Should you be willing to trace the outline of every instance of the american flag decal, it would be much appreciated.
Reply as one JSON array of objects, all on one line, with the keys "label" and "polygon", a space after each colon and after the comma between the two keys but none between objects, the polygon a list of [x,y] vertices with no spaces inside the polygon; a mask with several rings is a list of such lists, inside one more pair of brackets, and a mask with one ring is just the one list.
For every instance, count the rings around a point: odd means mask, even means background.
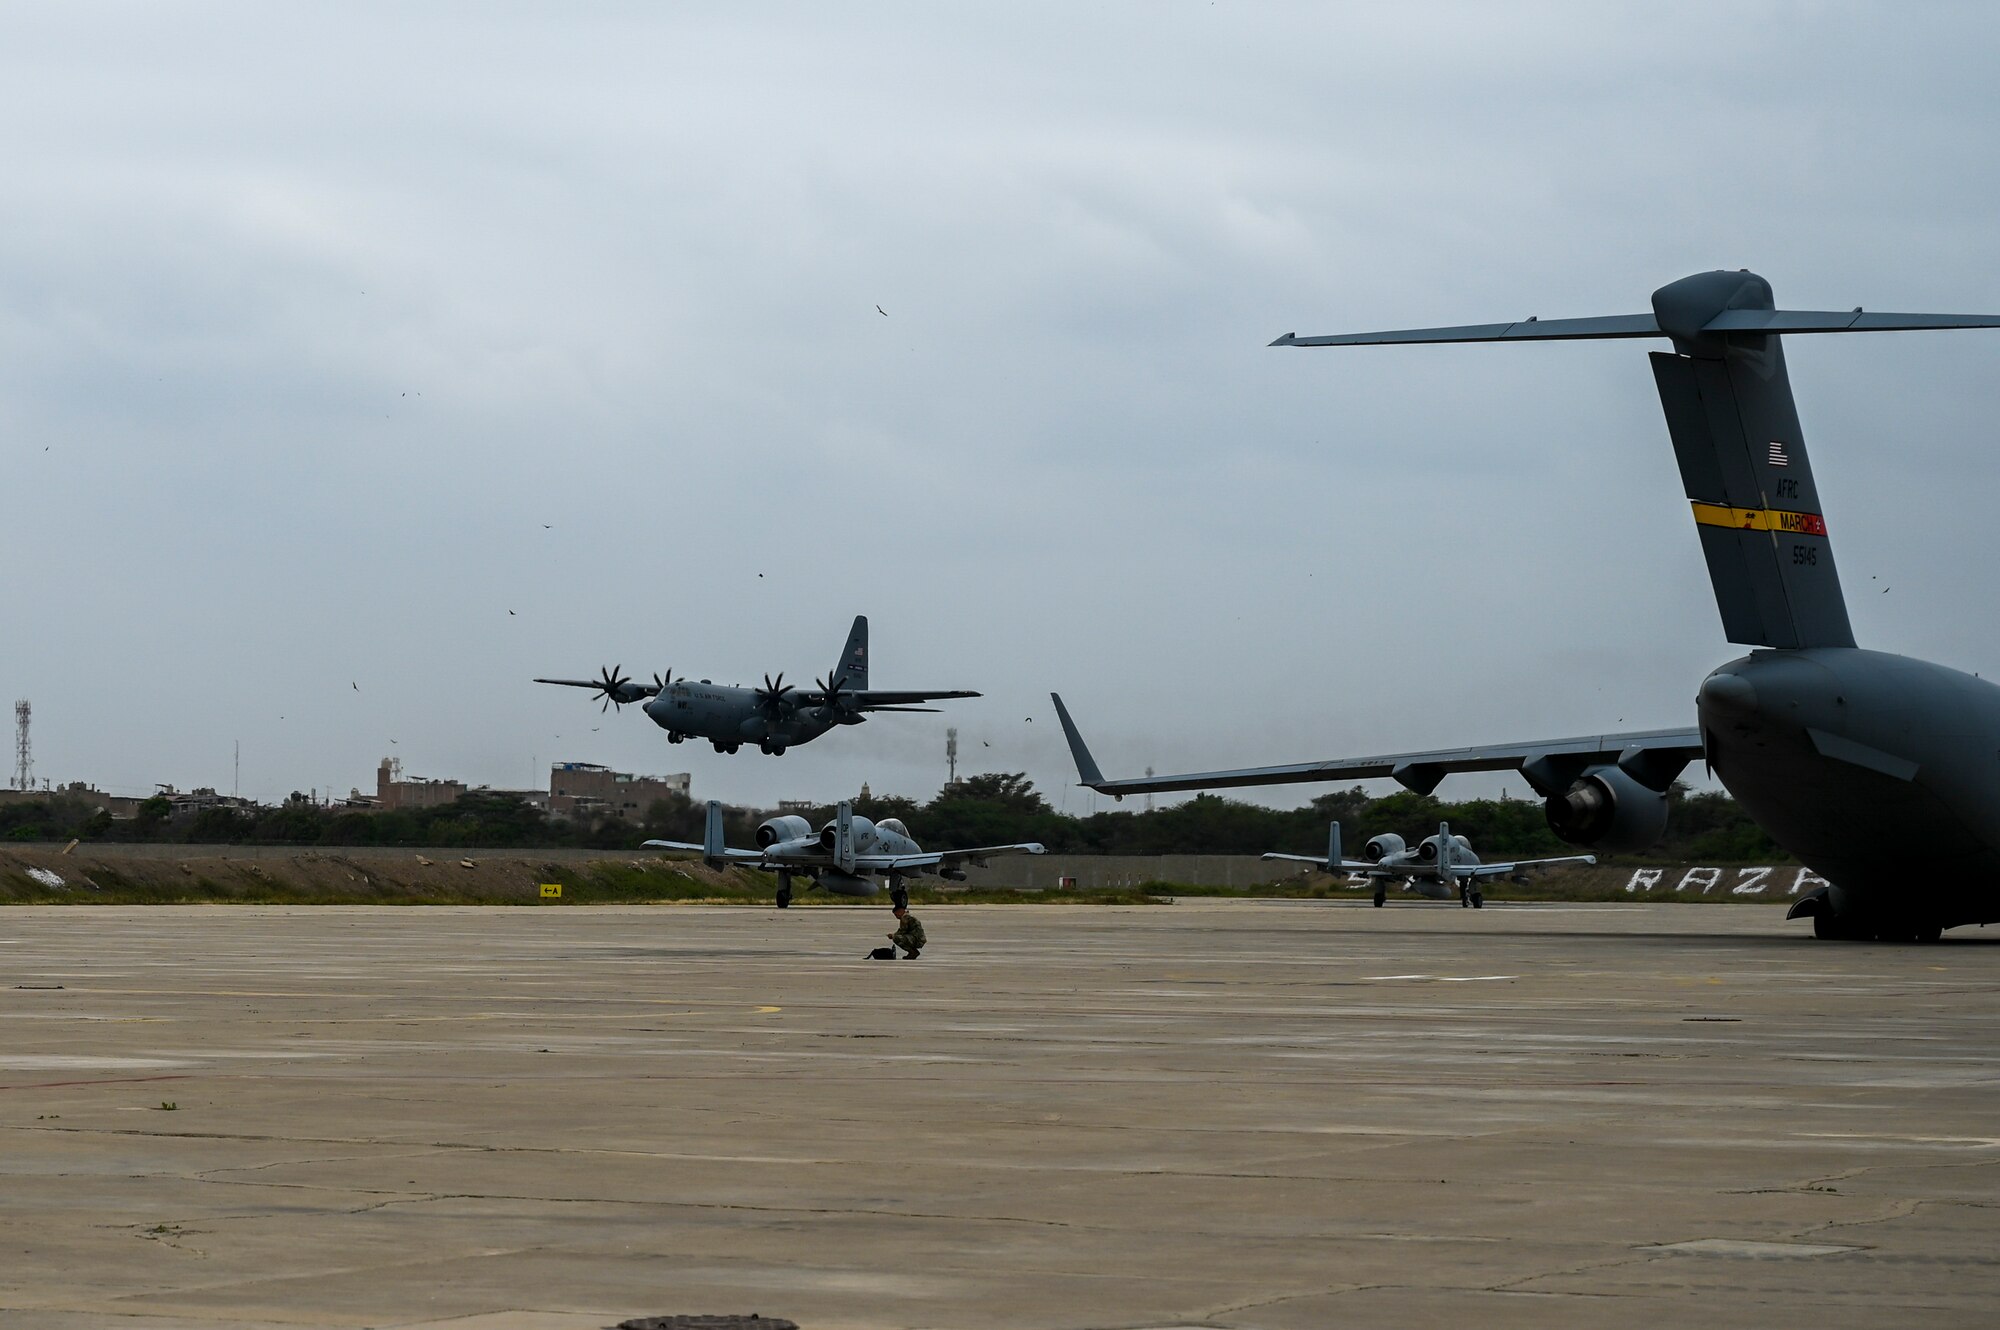
[{"label": "american flag decal", "polygon": [[1786,446],[1783,442],[1773,440],[1768,445],[1768,464],[1775,467],[1789,466],[1789,458],[1786,450]]}]

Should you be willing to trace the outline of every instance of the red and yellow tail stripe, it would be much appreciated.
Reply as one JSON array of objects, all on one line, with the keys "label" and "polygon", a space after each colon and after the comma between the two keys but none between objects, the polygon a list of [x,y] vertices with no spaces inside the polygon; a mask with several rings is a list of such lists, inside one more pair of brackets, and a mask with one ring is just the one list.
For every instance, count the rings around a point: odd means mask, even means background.
[{"label": "red and yellow tail stripe", "polygon": [[1771,531],[1825,537],[1828,533],[1826,521],[1820,514],[1771,509],[1743,508],[1693,501],[1692,506],[1695,521],[1700,525],[1746,530]]}]

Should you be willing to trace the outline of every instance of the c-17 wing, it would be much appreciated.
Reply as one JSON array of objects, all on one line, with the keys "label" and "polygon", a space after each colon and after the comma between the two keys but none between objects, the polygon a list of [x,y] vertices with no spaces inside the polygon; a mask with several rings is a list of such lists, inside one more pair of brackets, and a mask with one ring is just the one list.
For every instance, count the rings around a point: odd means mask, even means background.
[{"label": "c-17 wing", "polygon": [[1518,770],[1543,795],[1555,794],[1590,767],[1616,765],[1650,788],[1664,791],[1686,765],[1704,755],[1699,729],[1670,729],[1327,760],[1286,765],[1112,780],[1103,776],[1058,694],[1051,696],[1078,769],[1081,784],[1114,796],[1205,789],[1390,777],[1416,793],[1430,794],[1445,775],[1458,772]]},{"label": "c-17 wing", "polygon": [[1041,843],[1020,843],[1006,845],[920,853],[900,856],[876,855],[861,855],[856,858],[856,866],[880,871],[908,871],[920,869],[952,870],[963,862],[983,866],[986,859],[1000,855],[1023,854],[1041,855],[1047,852]]}]

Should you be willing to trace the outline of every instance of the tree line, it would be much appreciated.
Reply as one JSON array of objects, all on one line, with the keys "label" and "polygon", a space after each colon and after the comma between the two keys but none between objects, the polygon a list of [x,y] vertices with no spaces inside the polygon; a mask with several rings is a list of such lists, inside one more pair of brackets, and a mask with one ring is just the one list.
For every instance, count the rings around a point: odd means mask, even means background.
[{"label": "tree line", "polygon": [[[1280,810],[1209,794],[1154,811],[1115,809],[1078,816],[1056,811],[1022,773],[989,773],[963,779],[924,803],[897,795],[854,800],[855,812],[872,819],[898,818],[921,845],[934,850],[1039,840],[1052,852],[1137,855],[1298,853],[1324,854],[1329,821],[1341,821],[1348,855],[1357,857],[1367,837],[1392,831],[1413,843],[1446,821],[1487,859],[1574,852],[1549,831],[1539,802],[1520,800],[1445,801],[1404,791],[1377,798],[1357,786],[1324,794],[1303,808]],[[320,807],[298,795],[279,807],[246,811],[221,806],[175,820],[164,797],[143,802],[135,819],[117,820],[70,795],[0,805],[0,839],[19,841],[111,841],[199,844],[260,844],[507,848],[576,847],[629,850],[648,838],[701,842],[706,806],[680,795],[655,801],[636,822],[611,813],[586,820],[557,819],[515,796],[472,790],[455,802],[428,808],[372,812]],[[1668,837],[1645,856],[1717,862],[1771,862],[1786,857],[1725,792],[1691,792],[1678,783],[1670,794]],[[725,821],[729,845],[748,848],[766,810],[729,809]],[[803,815],[816,827],[834,815],[828,806]]]}]

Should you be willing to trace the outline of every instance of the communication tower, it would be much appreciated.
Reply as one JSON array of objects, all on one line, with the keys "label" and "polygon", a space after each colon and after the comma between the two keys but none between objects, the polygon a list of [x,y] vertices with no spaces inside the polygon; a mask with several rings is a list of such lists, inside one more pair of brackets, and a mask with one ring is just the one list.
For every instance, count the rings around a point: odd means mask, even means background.
[{"label": "communication tower", "polygon": [[948,765],[948,775],[947,788],[956,784],[956,765],[958,753],[958,730],[954,727],[948,727],[946,734],[946,753]]},{"label": "communication tower", "polygon": [[[1153,795],[1149,792],[1145,798],[1145,811],[1150,814],[1154,809]],[[1153,777],[1155,773],[1153,768],[1150,764],[1145,771],[1145,776],[1149,779]]]},{"label": "communication tower", "polygon": [[15,710],[17,727],[15,789],[29,790],[33,788],[30,734],[31,704],[27,699],[16,701]]}]

